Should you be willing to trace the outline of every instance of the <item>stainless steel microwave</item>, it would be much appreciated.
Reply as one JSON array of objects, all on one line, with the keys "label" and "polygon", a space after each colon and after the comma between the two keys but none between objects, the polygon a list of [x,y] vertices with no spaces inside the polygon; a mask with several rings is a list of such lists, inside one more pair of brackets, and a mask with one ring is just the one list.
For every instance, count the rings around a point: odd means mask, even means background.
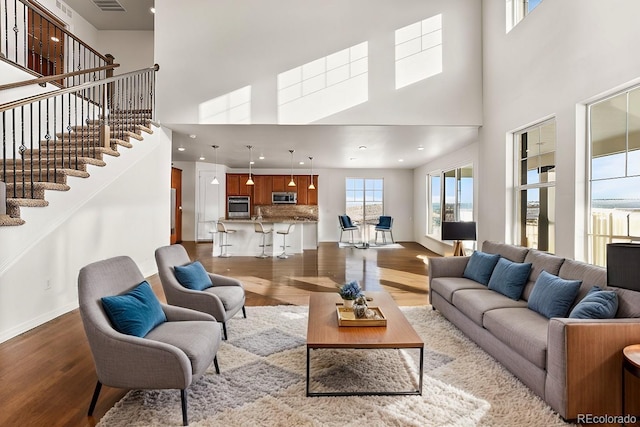
[{"label": "stainless steel microwave", "polygon": [[250,218],[250,196],[228,196],[228,218]]},{"label": "stainless steel microwave", "polygon": [[272,192],[272,204],[297,204],[297,192]]}]

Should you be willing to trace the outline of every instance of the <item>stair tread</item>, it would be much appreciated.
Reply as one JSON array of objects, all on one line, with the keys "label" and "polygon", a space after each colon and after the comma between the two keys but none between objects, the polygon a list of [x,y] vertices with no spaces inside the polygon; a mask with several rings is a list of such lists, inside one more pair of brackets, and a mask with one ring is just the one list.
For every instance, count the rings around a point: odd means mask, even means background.
[{"label": "stair tread", "polygon": [[7,198],[7,206],[24,207],[45,207],[49,205],[49,202],[43,199],[18,198]]},{"label": "stair tread", "polygon": [[0,226],[17,226],[25,224],[25,221],[20,218],[15,218],[11,217],[8,215],[0,215]]}]

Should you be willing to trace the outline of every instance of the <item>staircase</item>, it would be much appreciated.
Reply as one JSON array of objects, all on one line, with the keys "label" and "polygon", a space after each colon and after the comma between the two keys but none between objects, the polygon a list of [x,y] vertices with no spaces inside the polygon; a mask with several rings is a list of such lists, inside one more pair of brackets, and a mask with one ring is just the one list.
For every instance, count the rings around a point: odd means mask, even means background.
[{"label": "staircase", "polygon": [[0,226],[17,226],[26,223],[21,217],[21,207],[47,207],[46,191],[66,191],[70,189],[67,177],[89,178],[88,165],[105,166],[104,156],[120,156],[119,149],[133,147],[135,141],[143,141],[143,134],[153,134],[151,127],[154,114],[154,95],[156,66],[150,68],[60,90],[0,106],[0,185],[0,205],[2,205],[3,189],[6,194],[6,210],[0,210]]}]

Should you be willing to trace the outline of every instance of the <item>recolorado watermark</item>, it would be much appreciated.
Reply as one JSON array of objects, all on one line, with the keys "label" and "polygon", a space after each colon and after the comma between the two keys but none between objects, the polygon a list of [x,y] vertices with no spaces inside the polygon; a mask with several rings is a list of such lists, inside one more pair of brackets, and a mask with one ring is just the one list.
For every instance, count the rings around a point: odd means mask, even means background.
[{"label": "recolorado watermark", "polygon": [[637,417],[633,415],[629,414],[623,415],[610,415],[606,414],[602,415],[584,414],[577,414],[577,422],[581,424],[635,424],[637,421]]}]

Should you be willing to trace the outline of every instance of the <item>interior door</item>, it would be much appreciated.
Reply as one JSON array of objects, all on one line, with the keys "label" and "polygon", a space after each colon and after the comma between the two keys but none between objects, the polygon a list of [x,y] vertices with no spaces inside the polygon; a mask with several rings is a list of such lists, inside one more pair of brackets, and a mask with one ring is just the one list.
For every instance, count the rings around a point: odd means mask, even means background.
[{"label": "interior door", "polygon": [[171,176],[171,228],[170,243],[173,244],[178,243],[182,241],[182,205],[181,198],[182,176],[182,170],[172,167]]}]

